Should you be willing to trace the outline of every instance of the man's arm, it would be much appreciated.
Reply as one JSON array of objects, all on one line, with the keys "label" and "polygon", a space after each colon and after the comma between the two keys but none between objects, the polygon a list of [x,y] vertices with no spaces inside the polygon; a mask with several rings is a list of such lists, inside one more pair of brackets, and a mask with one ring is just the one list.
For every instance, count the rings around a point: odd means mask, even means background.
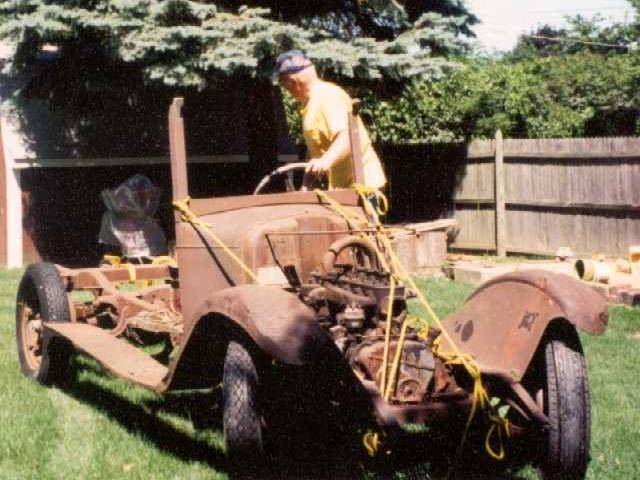
[{"label": "man's arm", "polygon": [[329,170],[335,163],[348,156],[350,152],[350,140],[348,130],[342,130],[337,134],[328,150],[320,158],[312,159],[308,162],[307,172],[319,173],[328,172]]}]

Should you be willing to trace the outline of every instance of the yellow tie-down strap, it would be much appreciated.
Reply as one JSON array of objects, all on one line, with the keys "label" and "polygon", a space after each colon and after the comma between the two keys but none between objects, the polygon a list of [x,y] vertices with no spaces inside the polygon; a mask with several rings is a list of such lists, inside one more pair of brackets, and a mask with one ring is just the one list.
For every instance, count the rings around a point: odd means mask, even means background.
[{"label": "yellow tie-down strap", "polygon": [[[352,210],[346,208],[319,189],[313,191],[348,223],[357,225],[367,222],[374,226],[375,234],[360,232],[359,236],[365,240],[376,253],[383,268],[390,276],[389,308],[387,308],[387,323],[381,377],[380,392],[388,402],[394,390],[407,328],[410,327],[419,330],[419,336],[426,340],[429,328],[429,319],[408,315],[402,326],[397,349],[391,366],[391,370],[387,378],[389,357],[391,308],[396,286],[401,284],[414,292],[420,305],[425,309],[429,317],[441,332],[440,337],[432,343],[432,353],[448,365],[462,365],[473,381],[472,405],[465,427],[460,446],[462,448],[466,440],[469,428],[478,410],[482,408],[491,424],[486,436],[485,447],[488,454],[495,459],[502,460],[505,456],[503,435],[510,436],[509,421],[499,415],[495,407],[491,404],[489,396],[482,382],[482,377],[479,365],[469,354],[463,354],[444,327],[425,295],[419,288],[412,277],[403,266],[393,248],[388,230],[377,219],[388,211],[388,201],[385,195],[378,190],[354,183],[353,187],[360,198],[367,218]],[[453,349],[450,353],[441,351],[440,342],[443,337]],[[490,439],[498,431],[498,451],[493,448]],[[372,445],[369,437],[366,443]]]},{"label": "yellow tie-down strap", "polygon": [[173,207],[179,212],[181,220],[201,229],[205,231],[212,240],[257,284],[261,284],[262,283],[257,276],[242,259],[237,256],[213,231],[212,226],[206,222],[201,221],[189,207],[190,198],[188,197],[182,200],[173,202]]}]

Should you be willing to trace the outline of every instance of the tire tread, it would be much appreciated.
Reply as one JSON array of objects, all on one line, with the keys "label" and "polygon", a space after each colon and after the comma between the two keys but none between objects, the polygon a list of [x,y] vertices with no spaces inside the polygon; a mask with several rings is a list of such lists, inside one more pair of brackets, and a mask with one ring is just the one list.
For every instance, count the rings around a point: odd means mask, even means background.
[{"label": "tire tread", "polygon": [[544,479],[555,479],[580,480],[584,478],[589,460],[590,426],[590,411],[589,394],[586,364],[582,352],[571,348],[561,340],[552,340],[546,345],[545,352],[547,383],[547,391],[548,415],[551,422],[548,438],[547,458],[542,470]]}]

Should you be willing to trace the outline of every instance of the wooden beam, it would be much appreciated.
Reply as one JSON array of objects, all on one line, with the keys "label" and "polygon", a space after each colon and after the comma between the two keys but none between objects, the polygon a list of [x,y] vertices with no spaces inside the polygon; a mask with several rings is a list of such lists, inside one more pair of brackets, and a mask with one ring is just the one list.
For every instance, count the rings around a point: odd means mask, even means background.
[{"label": "wooden beam", "polygon": [[495,146],[495,221],[496,252],[498,256],[506,256],[506,217],[505,194],[504,156],[503,147],[503,136],[501,130],[498,129],[496,133]]},{"label": "wooden beam", "polygon": [[610,153],[594,151],[596,152],[513,152],[505,151],[505,156],[509,162],[519,159],[525,159],[529,162],[538,160],[542,162],[549,159],[570,161],[573,160],[577,162],[582,160],[595,159],[613,163],[623,160],[634,160],[640,163],[640,153],[636,152],[614,152]]},{"label": "wooden beam", "polygon": [[[519,202],[505,202],[506,210],[567,210],[587,211],[610,212],[619,212],[640,213],[640,205],[632,204],[600,204],[584,202],[569,202],[551,201],[539,200],[541,201]],[[483,207],[491,207],[495,205],[495,200],[483,198],[483,199],[462,198],[460,199],[455,199],[454,203],[456,207],[478,208],[478,206]]]},{"label": "wooden beam", "polygon": [[479,199],[467,198],[459,198],[461,199],[455,198],[454,202],[456,206],[470,206],[474,207],[479,206],[494,206],[496,201],[492,198],[483,198]]}]

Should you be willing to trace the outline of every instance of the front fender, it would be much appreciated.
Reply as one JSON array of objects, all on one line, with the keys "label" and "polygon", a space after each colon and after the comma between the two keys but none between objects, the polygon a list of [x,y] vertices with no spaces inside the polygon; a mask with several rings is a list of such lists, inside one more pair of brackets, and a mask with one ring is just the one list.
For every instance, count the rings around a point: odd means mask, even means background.
[{"label": "front fender", "polygon": [[[522,378],[550,322],[560,319],[564,319],[579,329],[594,334],[602,334],[607,327],[607,306],[604,297],[585,284],[566,275],[542,270],[527,270],[501,276],[485,284],[473,293],[461,309],[444,320],[442,324],[461,351],[472,355],[482,368],[488,371],[505,373],[515,379]],[[451,346],[443,340],[443,351],[451,351]]]},{"label": "front fender", "polygon": [[302,365],[314,358],[329,338],[316,320],[314,312],[293,294],[278,287],[253,285],[243,285],[217,291],[203,302],[194,317],[191,327],[184,334],[179,352],[170,368],[170,372],[165,381],[167,388],[206,388],[218,382],[220,376],[227,343],[233,329],[240,329],[253,340],[258,347],[270,357],[285,364]]}]

